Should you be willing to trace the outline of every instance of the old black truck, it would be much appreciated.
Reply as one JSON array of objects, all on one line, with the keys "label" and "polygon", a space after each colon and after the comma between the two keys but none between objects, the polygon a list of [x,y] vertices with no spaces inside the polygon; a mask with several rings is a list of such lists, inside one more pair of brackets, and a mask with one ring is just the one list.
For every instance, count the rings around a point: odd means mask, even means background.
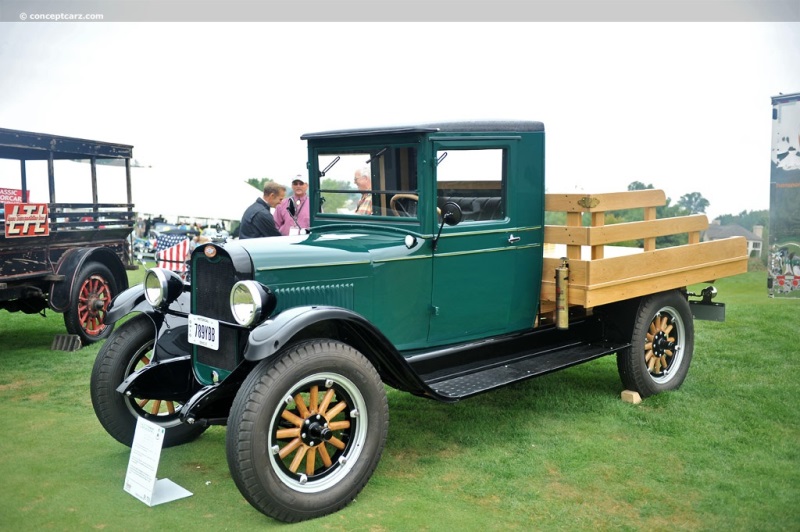
[{"label": "old black truck", "polygon": [[[91,379],[91,400],[100,423],[116,440],[130,446],[138,416],[166,427],[165,445],[187,443],[213,424],[227,425],[227,459],[235,484],[255,509],[282,521],[298,521],[331,513],[345,506],[364,487],[379,461],[388,432],[388,404],[384,385],[446,403],[614,353],[624,388],[644,397],[679,387],[686,377],[693,354],[693,318],[724,319],[724,305],[711,301],[716,291],[709,285],[690,304],[686,286],[746,271],[746,244],[742,238],[700,243],[706,216],[655,219],[656,206],[666,203],[664,193],[657,190],[603,194],[545,194],[543,123],[528,121],[480,121],[341,130],[307,134],[311,234],[197,246],[191,257],[192,279],[186,285],[177,274],[151,268],[142,283],[114,299],[107,321],[136,314],[115,330],[97,356]],[[643,210],[642,222],[605,226],[604,212],[633,208]],[[656,237],[685,232],[687,244],[659,250]],[[563,225],[545,226],[545,210],[562,212]],[[641,249],[620,248],[611,244],[640,239]]]},{"label": "old black truck", "polygon": [[[42,313],[48,308],[63,314],[67,332],[79,336],[83,345],[107,338],[114,326],[106,321],[108,306],[113,298],[128,287],[126,268],[134,268],[127,240],[134,225],[133,205],[131,201],[131,146],[55,135],[0,128],[0,159],[4,164],[0,170],[3,183],[13,183],[0,188],[3,200],[0,204],[0,308],[11,312]],[[127,195],[127,202],[99,203],[98,196],[109,189],[98,183],[98,173],[101,181],[116,180]],[[57,202],[58,189],[80,195],[81,202]]]}]

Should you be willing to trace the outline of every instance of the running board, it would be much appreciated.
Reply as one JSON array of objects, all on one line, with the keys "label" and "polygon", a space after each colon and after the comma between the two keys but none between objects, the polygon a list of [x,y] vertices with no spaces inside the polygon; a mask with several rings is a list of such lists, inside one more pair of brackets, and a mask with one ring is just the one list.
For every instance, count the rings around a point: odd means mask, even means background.
[{"label": "running board", "polygon": [[493,365],[470,369],[455,375],[451,372],[448,376],[425,380],[425,384],[442,399],[449,401],[458,400],[513,383],[549,373],[616,352],[629,346],[631,344],[599,345],[580,343],[563,345],[543,352],[539,351],[519,356],[513,359]]}]

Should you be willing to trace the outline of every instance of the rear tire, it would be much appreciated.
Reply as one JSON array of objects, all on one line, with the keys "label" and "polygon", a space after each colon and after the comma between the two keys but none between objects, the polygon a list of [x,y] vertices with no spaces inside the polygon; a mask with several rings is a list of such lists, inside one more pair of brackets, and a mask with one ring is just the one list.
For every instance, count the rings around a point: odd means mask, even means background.
[{"label": "rear tire", "polygon": [[117,283],[109,269],[104,265],[98,262],[89,262],[80,269],[77,278],[77,282],[73,285],[70,297],[69,307],[64,315],[65,326],[68,332],[79,336],[83,346],[108,338],[114,327],[105,323],[110,302],[118,293]]},{"label": "rear tire", "polygon": [[635,318],[631,340],[631,347],[617,353],[617,364],[620,377],[626,389],[638,392],[642,398],[679,388],[686,378],[693,354],[694,338],[693,317],[686,297],[680,291],[674,290],[644,297],[640,302]]},{"label": "rear tire", "polygon": [[226,440],[227,457],[232,477],[243,496],[259,511],[280,521],[295,522],[327,515],[344,507],[356,497],[374,472],[384,447],[388,431],[388,404],[384,387],[376,370],[364,356],[348,345],[328,340],[314,340],[291,346],[275,360],[263,360],[250,374],[239,390],[229,416]]}]

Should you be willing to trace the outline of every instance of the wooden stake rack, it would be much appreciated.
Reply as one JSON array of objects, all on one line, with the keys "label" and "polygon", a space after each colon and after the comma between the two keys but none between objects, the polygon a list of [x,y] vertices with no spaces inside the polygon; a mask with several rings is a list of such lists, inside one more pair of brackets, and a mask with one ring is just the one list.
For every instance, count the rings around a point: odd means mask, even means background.
[{"label": "wooden stake rack", "polygon": [[[747,245],[744,237],[733,237],[714,241],[700,242],[701,234],[709,225],[704,214],[660,219],[656,219],[656,208],[667,203],[663,190],[650,189],[606,194],[546,194],[545,207],[547,211],[566,212],[566,226],[546,225],[544,234],[545,246],[540,313],[555,310],[555,268],[561,265],[561,257],[567,257],[570,267],[568,298],[570,305],[588,308],[743,273],[747,271]],[[643,221],[605,225],[605,212],[643,208]],[[656,250],[656,237],[688,233],[688,244]],[[612,244],[641,239],[643,248],[625,248]],[[591,225],[582,225],[583,213],[590,213]]]}]

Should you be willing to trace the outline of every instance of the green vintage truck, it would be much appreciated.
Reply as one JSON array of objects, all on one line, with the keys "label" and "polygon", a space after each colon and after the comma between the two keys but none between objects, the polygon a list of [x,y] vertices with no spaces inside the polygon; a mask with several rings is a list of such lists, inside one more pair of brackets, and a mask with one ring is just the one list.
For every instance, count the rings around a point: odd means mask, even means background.
[{"label": "green vintage truck", "polygon": [[[307,134],[311,234],[200,245],[191,255],[191,283],[164,269],[149,269],[144,282],[114,299],[106,321],[114,322],[131,313],[136,314],[117,328],[98,354],[91,378],[91,399],[100,424],[117,440],[130,446],[139,416],[166,427],[165,446],[191,441],[211,425],[227,425],[227,460],[237,488],[256,509],[281,521],[298,521],[328,514],[346,506],[367,483],[381,456],[388,430],[388,404],[384,385],[446,403],[614,353],[624,389],[645,396],[678,388],[686,376],[693,353],[693,318],[724,319],[724,305],[710,301],[716,292],[709,285],[690,304],[686,286],[746,271],[746,242],[740,238],[701,243],[705,215],[656,220],[655,208],[665,202],[664,192],[655,190],[595,195],[545,194],[544,124],[531,121],[479,121],[341,130]],[[630,208],[643,209],[642,222],[605,226],[604,212]],[[687,245],[658,249],[657,236],[685,232]],[[562,225],[544,226],[545,210],[564,212]],[[639,239],[642,248],[622,248],[611,244]]]}]

